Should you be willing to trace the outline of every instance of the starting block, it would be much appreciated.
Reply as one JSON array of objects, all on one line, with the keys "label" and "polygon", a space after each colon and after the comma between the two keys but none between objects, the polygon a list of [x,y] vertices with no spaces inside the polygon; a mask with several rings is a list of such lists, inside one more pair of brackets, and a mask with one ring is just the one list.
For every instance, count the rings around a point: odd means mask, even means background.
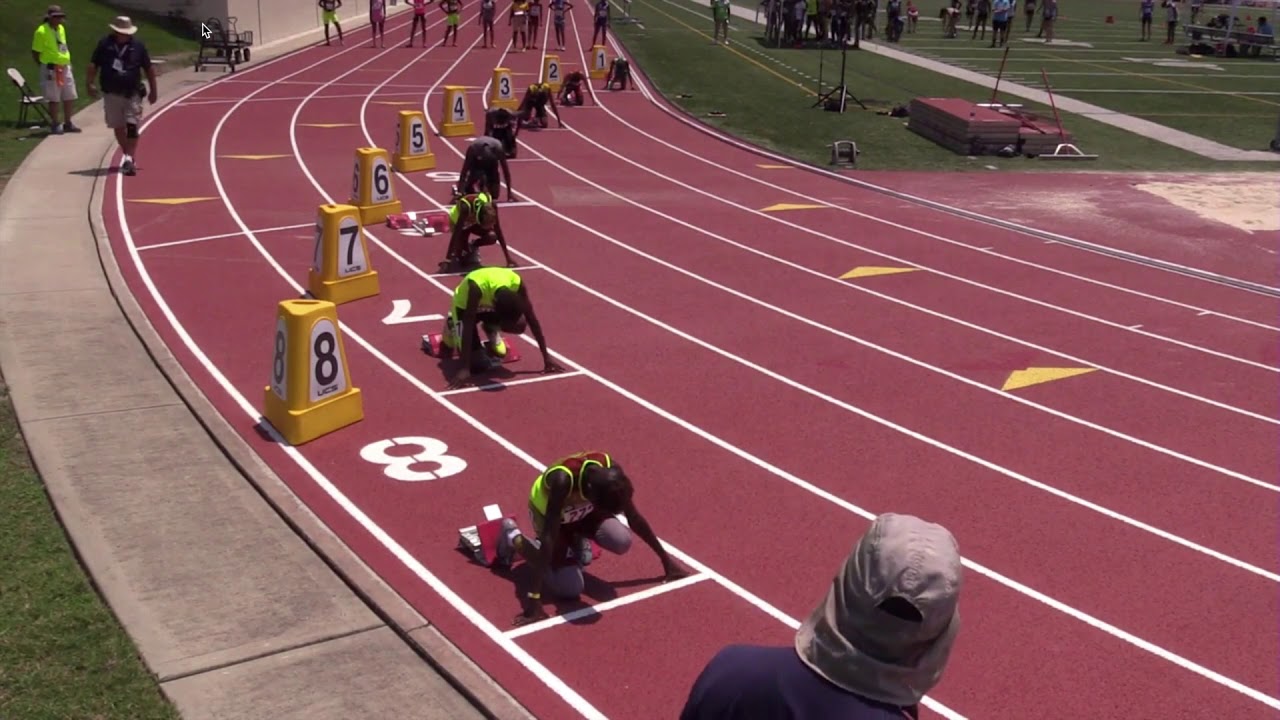
[{"label": "starting block", "polygon": [[388,228],[398,230],[405,234],[419,234],[424,237],[447,233],[450,228],[449,215],[441,211],[427,211],[425,212],[410,212],[387,215],[386,224]]},{"label": "starting block", "polygon": [[[517,520],[511,515],[504,518],[498,505],[489,505],[484,508],[486,521],[480,524],[459,529],[458,549],[469,555],[479,563],[488,567],[493,567],[497,558],[497,547],[503,519]],[[585,566],[601,556],[602,552],[594,541],[589,541],[590,557],[583,561],[575,557],[573,548],[566,548],[566,561],[576,561]]]},{"label": "starting block", "polygon": [[[502,523],[504,518],[500,516],[489,519],[478,525],[459,529],[459,535],[458,548],[472,557],[482,565],[492,567],[497,559],[497,546]],[[490,509],[497,510],[497,505],[486,507],[486,518],[491,515]],[[508,517],[514,521],[515,517]]]},{"label": "starting block", "polygon": [[[455,351],[443,345],[441,333],[422,335],[422,351],[432,357],[446,359],[454,356]],[[521,359],[521,355],[513,343],[507,343],[507,350],[506,355],[500,358],[492,352],[490,342],[485,342],[484,347],[489,358],[494,367],[505,364],[509,364],[517,362]]]}]

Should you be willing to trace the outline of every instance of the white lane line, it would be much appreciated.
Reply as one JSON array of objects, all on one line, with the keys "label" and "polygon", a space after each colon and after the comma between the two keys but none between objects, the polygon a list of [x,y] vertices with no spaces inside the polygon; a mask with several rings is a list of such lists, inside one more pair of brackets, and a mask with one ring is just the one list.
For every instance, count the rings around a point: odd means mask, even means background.
[{"label": "white lane line", "polygon": [[642,601],[704,581],[713,579],[710,575],[698,573],[679,580],[658,585],[654,587],[584,608],[579,609],[505,632],[506,638],[515,639],[553,627],[573,622],[584,618],[601,615],[607,611]]}]

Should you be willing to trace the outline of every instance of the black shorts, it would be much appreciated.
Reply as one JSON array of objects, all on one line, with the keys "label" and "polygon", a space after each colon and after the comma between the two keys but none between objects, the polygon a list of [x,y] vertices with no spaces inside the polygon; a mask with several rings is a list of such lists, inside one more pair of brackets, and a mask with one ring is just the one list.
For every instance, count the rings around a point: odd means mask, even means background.
[{"label": "black shorts", "polygon": [[[551,561],[551,568],[560,568],[578,563],[571,553],[575,549],[580,538],[594,538],[602,523],[612,517],[596,508],[584,518],[572,523],[560,525],[558,534],[554,540],[555,545]],[[529,511],[534,533],[540,537],[545,518],[530,506]]]}]

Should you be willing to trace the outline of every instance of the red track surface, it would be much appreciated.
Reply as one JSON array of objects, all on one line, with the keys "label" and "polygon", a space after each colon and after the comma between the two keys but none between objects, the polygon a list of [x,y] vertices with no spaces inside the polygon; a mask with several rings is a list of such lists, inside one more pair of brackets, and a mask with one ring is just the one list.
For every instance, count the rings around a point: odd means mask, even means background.
[{"label": "red track surface", "polygon": [[[483,86],[498,63],[532,76],[541,56],[459,48],[372,50],[350,31],[354,47],[311,48],[223,79],[166,110],[148,126],[139,176],[109,184],[108,221],[117,258],[154,324],[206,395],[314,512],[431,621],[541,718],[564,718],[577,710],[617,718],[674,717],[701,664],[725,642],[787,643],[874,512],[905,511],[944,523],[956,533],[968,562],[961,638],[933,709],[956,717],[1133,718],[1275,717],[1277,617],[1277,302],[1271,298],[1089,253],[930,210],[801,169],[763,170],[770,159],[724,144],[641,93],[610,93],[600,106],[564,110],[568,128],[524,134],[521,161],[512,164],[518,193],[537,204],[503,210],[520,261],[553,350],[582,372],[493,391],[440,395],[448,381],[417,344],[437,323],[384,324],[394,299],[408,299],[414,314],[442,313],[457,277],[430,277],[444,244],[369,227],[382,295],[339,307],[354,381],[366,394],[363,422],[293,450],[274,444],[256,429],[276,304],[306,282],[315,205],[347,198],[353,148],[390,143],[398,101],[422,103],[434,119],[444,83]],[[605,610],[601,615],[506,639],[520,584],[472,565],[454,549],[457,528],[474,523],[486,503],[517,512],[539,464],[584,447],[608,448],[640,479],[639,502],[663,538],[691,558],[699,581]],[[437,437],[468,464],[460,475],[427,482],[393,481],[359,455],[369,442],[410,436]],[[658,563],[640,543],[630,555],[595,563],[587,604],[654,589]],[[1032,366],[1082,366],[1099,371],[1010,393],[999,390],[1008,373]],[[447,186],[416,175],[395,177],[407,209],[428,209],[447,199]],[[907,266],[927,271],[844,281],[837,278],[855,266]],[[458,167],[463,141],[432,140],[442,171]],[[807,197],[837,207],[772,214],[758,209]],[[131,200],[209,196],[213,201],[166,207]],[[541,367],[531,347],[512,369],[524,379]],[[231,154],[287,154],[262,162],[226,159]],[[566,66],[584,62],[571,50],[560,55]],[[187,238],[227,236],[147,249]]]}]

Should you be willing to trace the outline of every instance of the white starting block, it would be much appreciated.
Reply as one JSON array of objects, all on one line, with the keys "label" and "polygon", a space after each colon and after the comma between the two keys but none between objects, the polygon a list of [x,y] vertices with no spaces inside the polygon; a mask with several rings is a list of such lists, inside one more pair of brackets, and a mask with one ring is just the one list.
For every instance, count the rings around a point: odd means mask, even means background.
[{"label": "white starting block", "polygon": [[424,212],[409,212],[392,214],[387,217],[386,224],[389,228],[396,230],[402,235],[429,237],[439,234],[444,234],[449,228],[448,214],[440,211],[428,211]]},{"label": "white starting block", "polygon": [[832,152],[831,165],[856,167],[857,162],[857,158],[860,153],[855,142],[850,140],[837,140],[829,146]]},{"label": "white starting block", "polygon": [[498,504],[486,505],[483,510],[486,521],[479,525],[460,528],[459,535],[458,548],[472,557],[479,563],[486,566],[492,566],[496,559],[497,540],[504,517]]}]

